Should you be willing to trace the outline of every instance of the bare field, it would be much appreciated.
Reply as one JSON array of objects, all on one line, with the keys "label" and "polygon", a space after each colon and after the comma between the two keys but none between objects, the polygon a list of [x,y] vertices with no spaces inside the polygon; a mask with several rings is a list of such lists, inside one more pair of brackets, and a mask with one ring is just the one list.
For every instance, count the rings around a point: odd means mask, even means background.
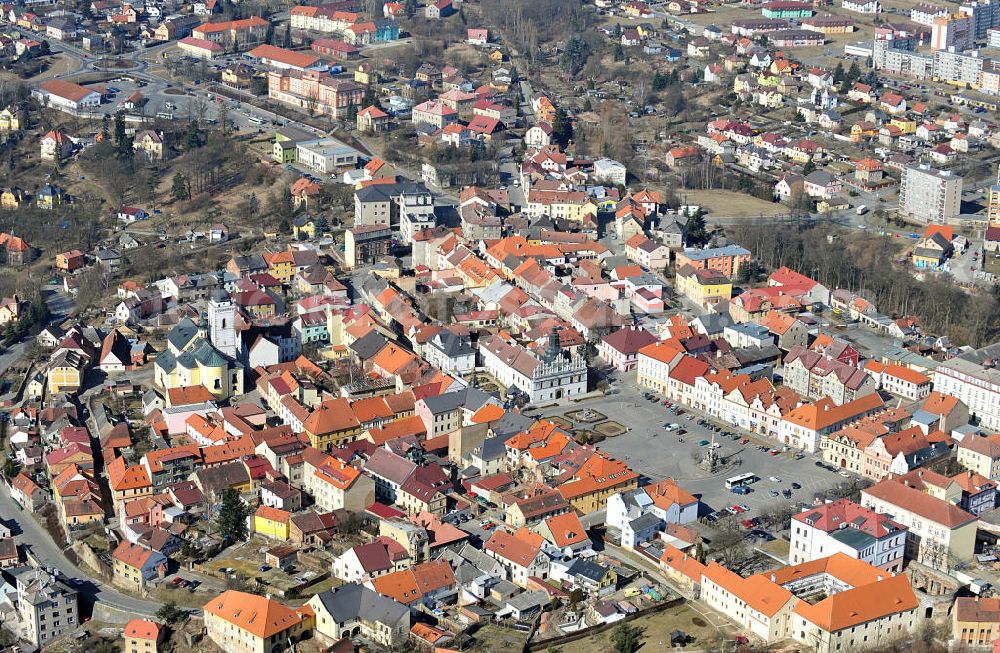
[{"label": "bare field", "polygon": [[697,205],[705,209],[708,213],[708,218],[719,217],[744,217],[771,216],[787,213],[788,209],[782,204],[770,202],[737,192],[725,190],[677,190],[678,194],[689,204]]},{"label": "bare field", "polygon": [[[704,650],[714,650],[713,643],[718,644],[719,631],[701,615],[686,604],[671,609],[638,618],[629,622],[630,625],[641,628],[643,632],[641,639],[643,644],[640,650],[653,652],[671,650],[670,637],[673,631],[680,630],[694,639],[687,647]],[[571,650],[575,653],[606,653],[614,649],[611,643],[612,629],[598,635],[574,641],[570,644],[563,647],[563,650]],[[724,626],[723,633],[728,634]]]}]

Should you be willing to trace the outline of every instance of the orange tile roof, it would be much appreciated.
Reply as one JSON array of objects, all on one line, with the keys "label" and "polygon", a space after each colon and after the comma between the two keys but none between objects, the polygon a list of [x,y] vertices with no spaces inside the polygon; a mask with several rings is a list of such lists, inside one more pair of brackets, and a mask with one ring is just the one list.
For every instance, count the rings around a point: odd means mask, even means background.
[{"label": "orange tile roof", "polygon": [[589,541],[589,537],[582,525],[578,516],[575,512],[567,512],[560,515],[552,516],[544,520],[545,525],[551,534],[553,540],[552,544],[560,548],[569,546],[580,543],[585,541]]},{"label": "orange tile roof", "polygon": [[309,433],[316,435],[323,435],[347,431],[357,428],[361,425],[351,410],[350,402],[344,398],[333,398],[325,401],[315,410],[308,417],[303,424],[303,429]]},{"label": "orange tile roof", "polygon": [[839,552],[830,556],[791,566],[783,567],[768,573],[772,582],[782,585],[820,574],[825,574],[837,579],[852,587],[875,583],[886,576],[886,572],[868,563]]},{"label": "orange tile roof", "polygon": [[139,619],[133,619],[126,624],[124,631],[124,636],[128,638],[158,641],[161,631],[161,625],[147,620]]},{"label": "orange tile roof", "polygon": [[341,490],[345,490],[350,487],[353,483],[361,474],[360,470],[328,456],[328,461],[315,471],[315,476],[320,479],[336,487]]},{"label": "orange tile roof", "polygon": [[202,606],[205,613],[218,617],[239,629],[249,633],[256,638],[266,639],[284,632],[298,625],[302,620],[302,616],[294,610],[268,598],[233,590],[228,590]]},{"label": "orange tile roof", "polygon": [[904,381],[918,386],[925,384],[930,383],[931,379],[925,375],[902,365],[894,364],[888,366],[885,371],[885,374],[896,377]]},{"label": "orange tile roof", "polygon": [[124,539],[117,547],[113,553],[112,558],[124,564],[137,569],[141,569],[146,563],[152,555],[152,550],[146,548],[138,544],[133,544]]},{"label": "orange tile roof", "polygon": [[191,386],[170,388],[167,392],[168,403],[172,406],[180,406],[200,403],[211,402],[214,398],[210,391],[202,385],[193,385]]},{"label": "orange tile roof", "polygon": [[950,413],[959,404],[959,399],[953,396],[937,391],[932,391],[925,400],[922,409],[930,413],[938,415],[945,415]]},{"label": "orange tile roof", "polygon": [[861,492],[881,501],[920,516],[927,520],[951,529],[955,529],[977,520],[975,516],[948,502],[925,493],[921,490],[894,479],[887,479]]},{"label": "orange tile roof", "polygon": [[372,364],[377,366],[391,374],[395,373],[419,358],[414,354],[394,344],[388,344],[371,359]]},{"label": "orange tile roof", "polygon": [[889,615],[916,609],[919,604],[908,577],[901,574],[876,583],[855,587],[835,594],[813,605],[801,600],[794,610],[797,614],[828,632],[836,632]]},{"label": "orange tile roof", "polygon": [[679,354],[683,354],[683,350],[677,349],[671,344],[664,341],[654,343],[645,346],[638,351],[638,355],[643,355],[663,363],[668,364]]},{"label": "orange tile roof", "polygon": [[878,393],[872,393],[850,402],[837,406],[830,398],[825,397],[813,403],[801,405],[788,413],[785,417],[787,421],[815,431],[821,430],[835,424],[849,419],[882,406],[884,402]]},{"label": "orange tile roof", "polygon": [[672,478],[667,478],[655,484],[647,486],[644,489],[655,505],[664,510],[668,509],[673,505],[686,506],[697,503],[697,498],[685,490],[679,487]]},{"label": "orange tile roof", "polygon": [[454,573],[449,563],[443,559],[419,564],[410,568],[390,573],[371,580],[374,590],[379,594],[406,605],[421,599],[426,594],[455,585]]},{"label": "orange tile roof", "polygon": [[751,608],[769,617],[773,616],[794,597],[790,591],[774,583],[770,579],[759,575],[744,578],[713,561],[705,567],[703,576],[745,602]]},{"label": "orange tile roof", "polygon": [[127,466],[124,457],[118,457],[108,464],[106,468],[110,488],[114,491],[122,492],[122,491],[138,489],[152,486],[146,467],[139,465]]},{"label": "orange tile roof", "polygon": [[557,489],[567,501],[579,497],[588,495],[600,490],[626,485],[638,479],[638,474],[633,471],[624,463],[601,452],[595,452],[580,468],[571,480],[557,487]]},{"label": "orange tile roof", "polygon": [[665,544],[663,553],[660,558],[661,565],[674,570],[686,576],[690,579],[700,584],[706,567],[695,558],[684,553],[676,547],[669,544]]},{"label": "orange tile roof", "polygon": [[260,505],[254,514],[255,518],[259,518],[279,523],[287,524],[290,518],[290,513],[287,511],[265,505]]},{"label": "orange tile roof", "polygon": [[533,562],[540,552],[539,548],[524,540],[517,538],[506,531],[497,529],[483,547],[485,551],[490,552],[503,559],[522,567],[527,567]]},{"label": "orange tile roof", "polygon": [[477,424],[491,422],[500,419],[505,413],[504,409],[496,404],[488,403],[479,409],[471,418],[472,423]]},{"label": "orange tile roof", "polygon": [[382,397],[370,397],[357,400],[351,403],[351,408],[358,421],[363,423],[373,421],[379,418],[386,418],[392,416],[393,412]]}]

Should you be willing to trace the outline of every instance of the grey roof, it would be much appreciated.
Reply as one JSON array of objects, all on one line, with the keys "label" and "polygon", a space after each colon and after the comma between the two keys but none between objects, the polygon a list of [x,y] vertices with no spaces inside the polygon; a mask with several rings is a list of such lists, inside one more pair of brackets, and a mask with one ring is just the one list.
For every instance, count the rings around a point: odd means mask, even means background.
[{"label": "grey roof", "polygon": [[248,271],[263,270],[267,270],[268,266],[262,255],[256,253],[243,256],[234,256],[233,260],[236,266],[239,270],[244,272]]},{"label": "grey roof", "polygon": [[842,528],[830,533],[830,537],[850,547],[855,550],[863,550],[875,542],[875,538],[869,534],[856,528]]},{"label": "grey roof", "polygon": [[567,571],[571,575],[579,576],[595,582],[600,581],[608,571],[608,568],[596,562],[577,558]]},{"label": "grey roof", "polygon": [[205,494],[220,494],[225,490],[249,481],[249,475],[243,461],[226,463],[215,467],[198,469],[194,472],[201,490]]},{"label": "grey roof", "polygon": [[409,608],[388,597],[383,597],[374,591],[356,583],[352,583],[340,587],[335,590],[323,592],[317,595],[320,601],[336,623],[341,624],[363,619],[365,621],[380,623],[392,627],[409,614]]},{"label": "grey roof", "polygon": [[499,419],[493,423],[492,429],[495,434],[506,439],[522,431],[528,430],[535,421],[518,413],[512,411],[508,411]]},{"label": "grey roof", "polygon": [[494,403],[499,403],[498,397],[494,394],[486,392],[476,387],[467,387],[464,391],[465,398],[464,405],[466,409],[474,412],[492,400],[495,400]]},{"label": "grey roof", "polygon": [[500,562],[466,542],[457,551],[453,549],[445,549],[439,557],[439,559],[444,559],[454,566],[462,561],[475,568],[478,572],[475,577],[485,574],[495,575],[502,574],[502,566]]},{"label": "grey roof", "polygon": [[170,344],[178,350],[182,349],[192,341],[198,333],[199,329],[190,318],[185,317],[168,333],[167,339]]},{"label": "grey roof", "polygon": [[728,313],[709,313],[698,317],[694,320],[699,322],[708,335],[721,334],[727,326],[731,326],[734,322]]},{"label": "grey roof", "polygon": [[633,531],[638,532],[642,532],[651,529],[659,530],[662,521],[654,512],[646,512],[638,517],[630,521],[630,525]]},{"label": "grey roof", "polygon": [[380,447],[374,452],[365,465],[365,470],[372,474],[388,480],[398,485],[402,485],[410,475],[412,475],[417,466],[415,463],[388,450]]},{"label": "grey roof", "polygon": [[539,609],[549,601],[547,593],[541,589],[533,592],[523,592],[514,596],[507,600],[506,604],[519,612],[524,612]]},{"label": "grey roof", "polygon": [[380,351],[384,348],[389,341],[383,334],[375,330],[372,330],[364,336],[354,341],[350,346],[357,357],[363,361],[373,358]]},{"label": "grey roof", "polygon": [[438,414],[450,412],[464,406],[466,393],[461,391],[449,392],[439,395],[426,397],[422,399],[425,404],[432,414]]},{"label": "grey roof", "polygon": [[836,179],[829,173],[822,170],[815,170],[805,177],[805,181],[818,185],[826,186],[832,183]]},{"label": "grey roof", "polygon": [[447,356],[453,358],[473,354],[470,337],[466,336],[460,336],[449,331],[445,330],[435,335],[430,344],[441,351]]},{"label": "grey roof", "polygon": [[488,461],[501,459],[506,456],[505,437],[494,436],[485,439],[481,445],[476,450],[476,455],[482,460]]}]

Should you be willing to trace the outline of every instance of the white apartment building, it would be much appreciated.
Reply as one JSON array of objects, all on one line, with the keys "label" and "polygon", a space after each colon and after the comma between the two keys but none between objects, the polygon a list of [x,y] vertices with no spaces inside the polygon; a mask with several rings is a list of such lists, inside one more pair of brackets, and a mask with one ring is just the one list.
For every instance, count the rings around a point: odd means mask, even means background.
[{"label": "white apartment building", "polygon": [[925,164],[918,164],[905,168],[902,176],[900,188],[900,211],[913,217],[928,223],[937,222],[946,222],[960,213],[963,179],[949,171],[936,170]]},{"label": "white apartment building", "polygon": [[17,575],[17,601],[16,606],[20,621],[21,636],[35,646],[41,648],[53,639],[77,629],[79,625],[78,599],[77,592],[56,577],[41,569],[26,569]]},{"label": "white apartment building", "polygon": [[981,426],[987,429],[1000,429],[1000,368],[995,367],[1000,358],[1000,342],[981,349],[966,353],[944,362],[935,369],[933,376],[935,390],[956,397],[968,406],[970,417],[978,418]]},{"label": "white apartment building", "polygon": [[915,23],[925,25],[929,27],[933,25],[935,19],[941,17],[945,17],[949,15],[949,9],[944,7],[925,3],[919,3],[910,8],[910,20]]},{"label": "white apartment building", "polygon": [[904,555],[936,569],[947,570],[956,562],[970,559],[974,551],[978,520],[974,515],[943,499],[928,494],[897,479],[887,479],[861,491],[861,505],[877,512],[887,514],[897,523],[908,528]]},{"label": "white apartment building", "polygon": [[985,62],[978,50],[959,51],[952,47],[951,48],[934,52],[934,73],[940,80],[978,86]]},{"label": "white apartment building", "polygon": [[790,564],[798,564],[824,558],[839,552],[889,572],[902,572],[907,528],[887,517],[844,498],[806,510],[792,517],[789,557]]}]

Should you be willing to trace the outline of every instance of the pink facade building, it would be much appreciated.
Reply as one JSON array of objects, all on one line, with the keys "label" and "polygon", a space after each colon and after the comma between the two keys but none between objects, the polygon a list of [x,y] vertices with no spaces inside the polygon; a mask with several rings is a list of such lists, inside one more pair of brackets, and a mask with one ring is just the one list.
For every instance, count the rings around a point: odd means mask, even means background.
[{"label": "pink facade building", "polygon": [[302,110],[331,116],[337,119],[346,118],[352,107],[358,110],[364,95],[364,87],[351,80],[334,78],[327,74],[315,71],[282,70],[269,72],[268,77],[269,98]]}]

